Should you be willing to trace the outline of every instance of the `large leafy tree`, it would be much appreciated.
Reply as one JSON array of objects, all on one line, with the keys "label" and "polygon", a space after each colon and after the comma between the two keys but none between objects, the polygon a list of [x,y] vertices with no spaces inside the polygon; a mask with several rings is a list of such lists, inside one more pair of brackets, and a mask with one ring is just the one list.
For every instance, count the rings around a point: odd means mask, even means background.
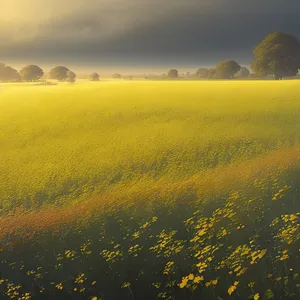
[{"label": "large leafy tree", "polygon": [[259,45],[255,47],[253,51],[254,59],[251,65],[252,70],[259,76],[273,75],[276,80],[281,79],[284,77],[295,76],[300,68],[300,44],[299,40],[295,37],[289,34],[280,32],[275,32],[268,35]]},{"label": "large leafy tree", "polygon": [[21,78],[25,81],[36,81],[40,79],[44,74],[43,70],[38,66],[34,65],[30,65],[26,66],[22,69],[20,71]]},{"label": "large leafy tree", "polygon": [[59,81],[65,81],[67,79],[68,75],[67,72],[68,74],[69,69],[63,66],[55,66],[50,72],[50,79],[55,79]]},{"label": "large leafy tree", "polygon": [[240,71],[241,67],[236,61],[230,60],[226,60],[222,61],[216,65],[216,69],[217,77],[220,78],[225,79],[229,79],[233,78],[236,73]]}]

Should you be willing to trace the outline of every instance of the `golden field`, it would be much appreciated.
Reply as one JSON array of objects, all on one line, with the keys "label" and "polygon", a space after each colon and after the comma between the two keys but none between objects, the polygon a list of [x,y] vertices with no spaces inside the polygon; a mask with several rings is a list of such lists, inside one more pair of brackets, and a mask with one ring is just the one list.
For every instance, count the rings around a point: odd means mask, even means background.
[{"label": "golden field", "polygon": [[300,140],[300,124],[299,85],[298,81],[286,81],[279,84],[271,81],[199,82],[150,82],[140,81],[134,82],[106,81],[106,82],[51,86],[5,85],[1,88],[0,108],[1,112],[0,159],[0,191],[1,207],[4,212],[18,206],[33,208],[49,203],[68,205],[73,201],[101,194],[113,187],[138,181],[141,189],[148,182],[166,179],[171,184],[191,177],[206,170],[243,161],[267,154],[276,150],[297,146]]},{"label": "golden field", "polygon": [[0,218],[0,291],[5,299],[200,299],[295,299],[300,295],[299,267],[300,217],[299,187],[300,147],[300,84],[298,80],[282,81],[138,81],[105,80],[98,82],[84,82],[46,86],[31,84],[1,84],[0,89]]}]

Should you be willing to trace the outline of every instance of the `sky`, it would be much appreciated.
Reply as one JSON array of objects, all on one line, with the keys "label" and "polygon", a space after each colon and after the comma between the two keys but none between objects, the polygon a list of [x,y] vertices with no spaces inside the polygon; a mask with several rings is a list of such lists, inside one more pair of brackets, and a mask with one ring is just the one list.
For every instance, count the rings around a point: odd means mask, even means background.
[{"label": "sky", "polygon": [[195,70],[200,67],[214,66],[217,62],[226,59],[233,59],[244,65],[249,65],[252,59],[252,49],[268,34],[274,31],[281,31],[293,34],[300,38],[300,0],[294,0],[63,0],[0,0],[0,61],[18,68],[26,64],[38,64],[46,68],[60,63],[81,71],[116,72],[124,73],[137,72],[147,73],[152,72],[166,72],[168,68],[176,68],[183,72]]}]

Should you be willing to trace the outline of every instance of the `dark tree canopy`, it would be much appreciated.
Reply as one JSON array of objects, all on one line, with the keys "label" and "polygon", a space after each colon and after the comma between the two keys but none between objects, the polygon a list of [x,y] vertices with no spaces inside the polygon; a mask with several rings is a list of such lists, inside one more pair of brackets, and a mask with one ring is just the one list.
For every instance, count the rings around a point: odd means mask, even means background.
[{"label": "dark tree canopy", "polygon": [[300,68],[300,44],[299,40],[295,37],[291,35],[285,33],[279,32],[275,32],[268,35],[259,45],[255,47],[253,51],[254,59],[251,65],[252,70],[259,76],[261,77],[269,75],[273,75],[275,79],[281,79],[284,77],[295,76]]},{"label": "dark tree canopy", "polygon": [[196,76],[200,78],[208,78],[209,73],[209,69],[205,68],[199,68],[196,73]]},{"label": "dark tree canopy", "polygon": [[17,82],[21,81],[21,77],[17,70],[9,66],[6,66],[4,69],[4,80],[10,82]]},{"label": "dark tree canopy", "polygon": [[241,67],[236,61],[230,60],[224,60],[226,61],[221,61],[221,62],[217,64],[216,69],[217,77],[220,78],[225,79],[229,79],[233,78],[236,73],[240,71]]},{"label": "dark tree canopy", "polygon": [[44,74],[43,70],[39,67],[35,65],[29,65],[27,67],[26,65],[23,69],[22,68],[20,72],[21,78],[25,81],[36,81],[40,79]]},{"label": "dark tree canopy", "polygon": [[93,81],[99,81],[100,76],[99,75],[98,73],[94,72],[90,75],[90,80]]},{"label": "dark tree canopy", "polygon": [[250,73],[249,69],[245,67],[241,67],[240,71],[236,74],[237,77],[242,78],[248,78],[250,74]]},{"label": "dark tree canopy", "polygon": [[5,64],[1,63],[0,64],[0,81],[11,82],[17,82],[21,81],[21,79],[20,75],[17,70],[9,66],[5,66]]},{"label": "dark tree canopy", "polygon": [[168,72],[167,76],[170,78],[178,78],[179,74],[178,75],[178,70],[174,69],[170,69]]},{"label": "dark tree canopy", "polygon": [[55,66],[50,72],[50,79],[53,79],[61,81],[65,81],[67,78],[67,73],[69,70],[69,69],[63,66]]},{"label": "dark tree canopy", "polygon": [[71,83],[74,83],[76,80],[76,74],[72,71],[67,71],[67,76],[66,80]]}]

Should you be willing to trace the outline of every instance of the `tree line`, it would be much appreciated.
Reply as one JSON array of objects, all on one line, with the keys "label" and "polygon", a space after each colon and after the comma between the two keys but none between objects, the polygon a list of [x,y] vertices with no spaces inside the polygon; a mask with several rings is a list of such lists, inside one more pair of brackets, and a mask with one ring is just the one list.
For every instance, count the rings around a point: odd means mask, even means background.
[{"label": "tree line", "polygon": [[[300,41],[295,37],[289,34],[281,32],[275,32],[266,36],[253,50],[254,59],[251,64],[252,75],[246,67],[239,66],[239,63],[233,60],[225,60],[220,62],[213,68],[199,68],[194,77],[199,78],[231,79],[236,77],[239,78],[248,78],[252,76],[262,78],[269,76],[273,76],[277,80],[297,75],[300,68]],[[29,65],[22,68],[19,72],[11,67],[0,62],[0,81],[14,82],[23,81],[37,81],[44,77],[44,72],[39,66],[33,65]],[[76,82],[76,73],[63,66],[56,66],[49,72],[49,78],[61,81]],[[178,78],[179,74],[178,69],[170,69],[164,78]],[[111,75],[115,78],[132,79],[132,75],[124,76],[118,73]],[[99,75],[94,72],[89,77],[91,81],[99,81]],[[189,73],[184,77],[193,77]],[[144,78],[152,78],[147,76]]]},{"label": "tree line", "polygon": [[[195,76],[199,78],[210,78],[231,79],[235,77],[242,78],[249,78],[249,76],[264,78],[268,76],[273,76],[275,80],[280,80],[286,77],[296,76],[300,68],[300,41],[295,37],[289,34],[281,32],[273,32],[265,37],[253,50],[254,59],[251,64],[252,75],[246,67],[241,67],[235,60],[224,60],[217,64],[215,68],[199,68],[196,73]],[[178,70],[174,69],[170,69],[167,75],[170,78],[178,78],[179,76]]]},{"label": "tree line", "polygon": [[177,78],[182,77],[187,78],[191,78],[214,79],[222,79],[243,78],[249,78],[250,76],[254,77],[254,74],[250,74],[249,68],[245,67],[241,67],[236,61],[230,60],[226,60],[217,64],[216,68],[199,68],[194,75],[188,72],[180,75],[177,69],[170,69],[167,74],[167,78]]},{"label": "tree line", "polygon": [[[28,65],[22,68],[19,72],[15,69],[9,66],[7,66],[3,63],[0,63],[0,81],[7,82],[19,82],[23,81],[28,82],[33,82],[38,81],[45,77],[45,73],[39,66],[35,65]],[[76,81],[76,77],[77,77],[75,73],[64,66],[56,66],[50,70],[48,75],[49,79],[57,80],[63,82],[68,82],[72,83]],[[91,81],[99,81],[99,73],[93,72],[89,77]]]}]

